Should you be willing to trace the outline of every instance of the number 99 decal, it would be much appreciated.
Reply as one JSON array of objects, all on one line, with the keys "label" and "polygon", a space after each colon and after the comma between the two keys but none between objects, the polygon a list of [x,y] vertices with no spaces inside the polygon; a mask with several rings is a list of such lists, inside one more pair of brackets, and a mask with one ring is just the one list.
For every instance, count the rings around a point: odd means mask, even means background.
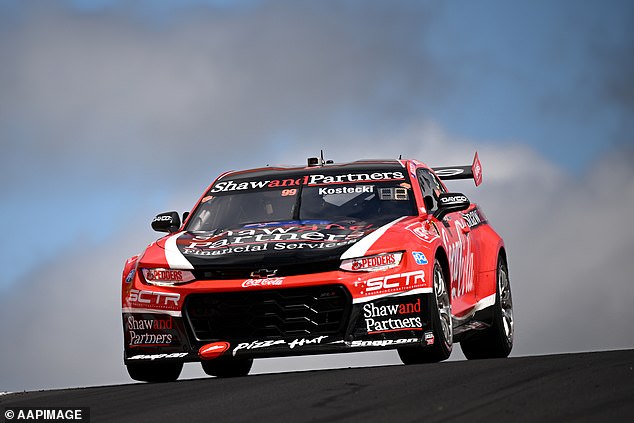
[{"label": "number 99 decal", "polygon": [[295,196],[297,193],[297,189],[286,189],[281,191],[281,195],[282,197],[289,196]]}]

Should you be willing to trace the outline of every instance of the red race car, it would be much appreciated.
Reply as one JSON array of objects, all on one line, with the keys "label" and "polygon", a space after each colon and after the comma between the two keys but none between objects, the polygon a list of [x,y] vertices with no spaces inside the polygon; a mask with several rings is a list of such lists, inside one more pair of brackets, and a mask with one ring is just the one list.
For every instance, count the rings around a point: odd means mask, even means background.
[{"label": "red race car", "polygon": [[224,173],[211,184],[190,213],[183,215],[184,224],[176,212],[161,213],[151,222],[154,230],[168,234],[126,262],[122,280],[122,311],[124,335],[124,360],[131,378],[143,381],[171,381],[178,378],[184,362],[200,361],[206,374],[222,377],[241,376],[249,373],[254,358],[389,349],[396,349],[404,364],[435,362],[449,358],[454,342],[459,342],[467,359],[508,357],[513,343],[513,313],[505,247],[503,241],[488,223],[484,213],[463,194],[448,192],[443,180],[473,178],[478,186],[482,180],[482,169],[476,153],[473,166],[431,168],[416,160],[358,161],[341,165],[311,157],[307,166],[266,168]]}]

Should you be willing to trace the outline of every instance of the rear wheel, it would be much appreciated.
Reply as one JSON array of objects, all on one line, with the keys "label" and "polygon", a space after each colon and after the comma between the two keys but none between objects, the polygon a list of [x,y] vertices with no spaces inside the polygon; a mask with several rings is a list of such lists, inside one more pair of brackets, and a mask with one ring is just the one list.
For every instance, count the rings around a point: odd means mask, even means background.
[{"label": "rear wheel", "polygon": [[182,362],[141,362],[137,363],[130,363],[126,364],[127,370],[131,378],[138,381],[151,382],[171,382],[177,380],[182,370],[183,364]]},{"label": "rear wheel", "polygon": [[208,375],[222,378],[247,376],[253,364],[253,359],[216,358],[216,359],[201,362],[203,370]]},{"label": "rear wheel", "polygon": [[464,340],[460,343],[462,351],[467,359],[506,358],[510,353],[513,345],[514,329],[513,306],[510,283],[507,265],[503,257],[498,257],[497,276],[496,299],[493,310],[492,325],[483,333]]},{"label": "rear wheel", "polygon": [[451,355],[453,340],[453,330],[451,312],[451,306],[444,273],[441,264],[436,260],[434,264],[433,275],[433,295],[430,302],[432,330],[434,335],[434,344],[430,346],[403,347],[398,349],[398,353],[401,359],[404,364],[415,364],[437,362],[447,359]]}]

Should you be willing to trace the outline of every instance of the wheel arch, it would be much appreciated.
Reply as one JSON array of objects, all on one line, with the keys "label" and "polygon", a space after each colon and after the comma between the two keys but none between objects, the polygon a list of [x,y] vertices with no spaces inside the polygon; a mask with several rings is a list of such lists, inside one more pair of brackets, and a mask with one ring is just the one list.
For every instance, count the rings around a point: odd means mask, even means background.
[{"label": "wheel arch", "polygon": [[121,296],[122,306],[124,305],[126,297],[129,293],[134,284],[134,278],[139,277],[136,274],[136,270],[138,262],[140,255],[136,255],[129,258],[125,263],[122,274],[121,285]]},{"label": "wheel arch", "polygon": [[[447,292],[451,293],[451,277],[448,257],[446,252],[443,247],[438,247],[436,251],[434,256],[439,262],[443,271],[445,278],[445,283],[447,290]],[[452,299],[451,295],[449,295],[450,303]]]},{"label": "wheel arch", "polygon": [[504,263],[507,267],[507,273],[508,271],[508,262],[506,250],[504,245],[501,245],[498,252],[498,258],[502,257],[501,258],[503,259]]}]

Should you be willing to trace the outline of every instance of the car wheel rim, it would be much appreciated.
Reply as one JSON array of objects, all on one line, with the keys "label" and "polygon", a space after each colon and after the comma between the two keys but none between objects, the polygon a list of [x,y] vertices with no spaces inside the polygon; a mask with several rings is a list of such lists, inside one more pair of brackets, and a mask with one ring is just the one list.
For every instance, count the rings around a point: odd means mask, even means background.
[{"label": "car wheel rim", "polygon": [[513,315],[513,307],[509,279],[505,268],[501,268],[499,272],[498,281],[500,297],[500,309],[502,317],[502,323],[506,338],[510,343],[513,339],[514,326]]},{"label": "car wheel rim", "polygon": [[442,332],[446,342],[450,345],[452,342],[452,329],[451,310],[449,298],[441,268],[437,265],[434,270],[434,279],[436,299]]}]

